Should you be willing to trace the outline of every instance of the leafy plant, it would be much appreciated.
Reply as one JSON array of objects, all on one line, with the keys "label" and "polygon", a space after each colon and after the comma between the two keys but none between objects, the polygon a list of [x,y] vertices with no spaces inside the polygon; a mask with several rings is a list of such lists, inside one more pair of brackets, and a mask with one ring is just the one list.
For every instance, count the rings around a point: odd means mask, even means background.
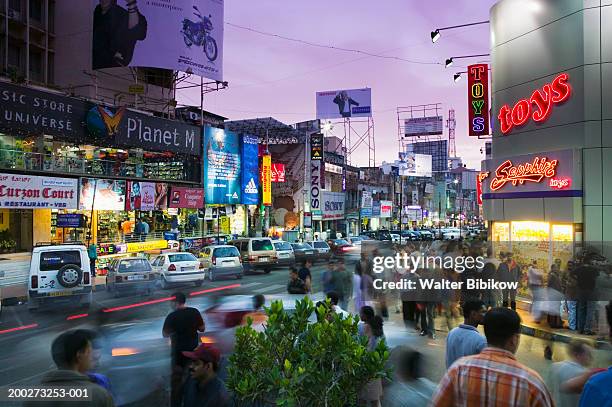
[{"label": "leafy plant", "polygon": [[[251,326],[251,322],[237,330],[235,351],[231,357],[228,372],[228,386],[242,405],[314,406],[341,407],[356,404],[359,393],[371,379],[389,377],[384,365],[390,354],[383,340],[372,352],[367,350],[367,338],[359,336],[357,330],[357,318],[343,319],[331,309],[329,302],[316,308],[309,298],[297,301],[295,312],[290,314],[284,310],[281,300],[273,302],[270,307],[265,309],[268,319],[263,332],[256,332]],[[307,320],[315,311],[319,322],[311,323]]]}]

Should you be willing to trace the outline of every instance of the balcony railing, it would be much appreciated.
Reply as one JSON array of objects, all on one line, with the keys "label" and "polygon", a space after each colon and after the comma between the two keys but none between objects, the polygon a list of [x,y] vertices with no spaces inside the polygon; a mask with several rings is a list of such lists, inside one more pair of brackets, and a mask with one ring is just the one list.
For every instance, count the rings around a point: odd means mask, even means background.
[{"label": "balcony railing", "polygon": [[91,176],[102,176],[153,179],[176,181],[197,181],[197,177],[189,177],[183,166],[183,162],[169,163],[130,163],[113,160],[85,159],[60,155],[45,154],[4,149],[0,149],[0,169],[23,170]]}]

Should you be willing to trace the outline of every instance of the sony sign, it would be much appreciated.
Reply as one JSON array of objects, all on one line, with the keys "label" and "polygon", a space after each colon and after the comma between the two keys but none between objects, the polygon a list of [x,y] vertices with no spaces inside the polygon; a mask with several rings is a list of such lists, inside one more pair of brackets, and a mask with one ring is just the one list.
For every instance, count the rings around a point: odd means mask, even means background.
[{"label": "sony sign", "polygon": [[323,163],[321,160],[311,160],[310,165],[310,182],[311,211],[316,214],[321,214],[321,196],[322,192],[321,179],[321,170]]}]

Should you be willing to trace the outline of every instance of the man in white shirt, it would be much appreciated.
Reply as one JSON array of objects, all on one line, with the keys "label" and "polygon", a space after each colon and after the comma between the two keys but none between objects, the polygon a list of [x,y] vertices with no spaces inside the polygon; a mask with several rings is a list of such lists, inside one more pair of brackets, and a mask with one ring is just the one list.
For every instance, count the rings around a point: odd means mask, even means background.
[{"label": "man in white shirt", "polygon": [[344,310],[338,305],[339,301],[339,297],[338,293],[332,291],[328,293],[327,292],[327,297],[330,301],[333,309],[335,313],[340,314],[344,320],[350,316],[349,312],[348,312]]}]

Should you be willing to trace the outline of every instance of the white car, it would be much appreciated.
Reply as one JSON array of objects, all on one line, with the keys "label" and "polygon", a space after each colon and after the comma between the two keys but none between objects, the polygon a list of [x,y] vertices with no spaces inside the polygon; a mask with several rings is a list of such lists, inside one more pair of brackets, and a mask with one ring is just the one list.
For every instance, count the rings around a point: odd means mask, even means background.
[{"label": "white car", "polygon": [[236,247],[228,245],[216,245],[205,247],[202,251],[202,257],[200,261],[203,266],[206,270],[209,280],[214,281],[222,277],[234,277],[238,279],[241,279],[244,273],[240,253]]},{"label": "white car", "polygon": [[77,304],[87,307],[92,303],[92,282],[89,257],[85,245],[75,243],[60,245],[38,245],[33,249],[28,279],[28,310],[36,310],[44,303],[65,300],[70,300]]},{"label": "white car", "polygon": [[154,271],[160,274],[162,288],[167,289],[171,284],[178,283],[193,283],[197,286],[201,286],[206,276],[204,265],[191,253],[187,252],[178,252],[174,253],[165,253],[158,256],[151,263]]},{"label": "white car", "polygon": [[443,234],[442,236],[443,240],[457,240],[462,236],[462,232],[457,228],[448,228]]},{"label": "white car", "polygon": [[317,252],[317,259],[322,259],[326,260],[330,258],[331,254],[331,249],[328,243],[324,241],[320,240],[316,240],[318,241],[308,241],[307,243],[314,248]]},{"label": "white car", "polygon": [[275,250],[276,250],[278,259],[278,265],[281,266],[287,266],[287,265],[291,266],[295,265],[295,256],[292,245],[285,241],[280,241],[276,240],[272,242]]}]

